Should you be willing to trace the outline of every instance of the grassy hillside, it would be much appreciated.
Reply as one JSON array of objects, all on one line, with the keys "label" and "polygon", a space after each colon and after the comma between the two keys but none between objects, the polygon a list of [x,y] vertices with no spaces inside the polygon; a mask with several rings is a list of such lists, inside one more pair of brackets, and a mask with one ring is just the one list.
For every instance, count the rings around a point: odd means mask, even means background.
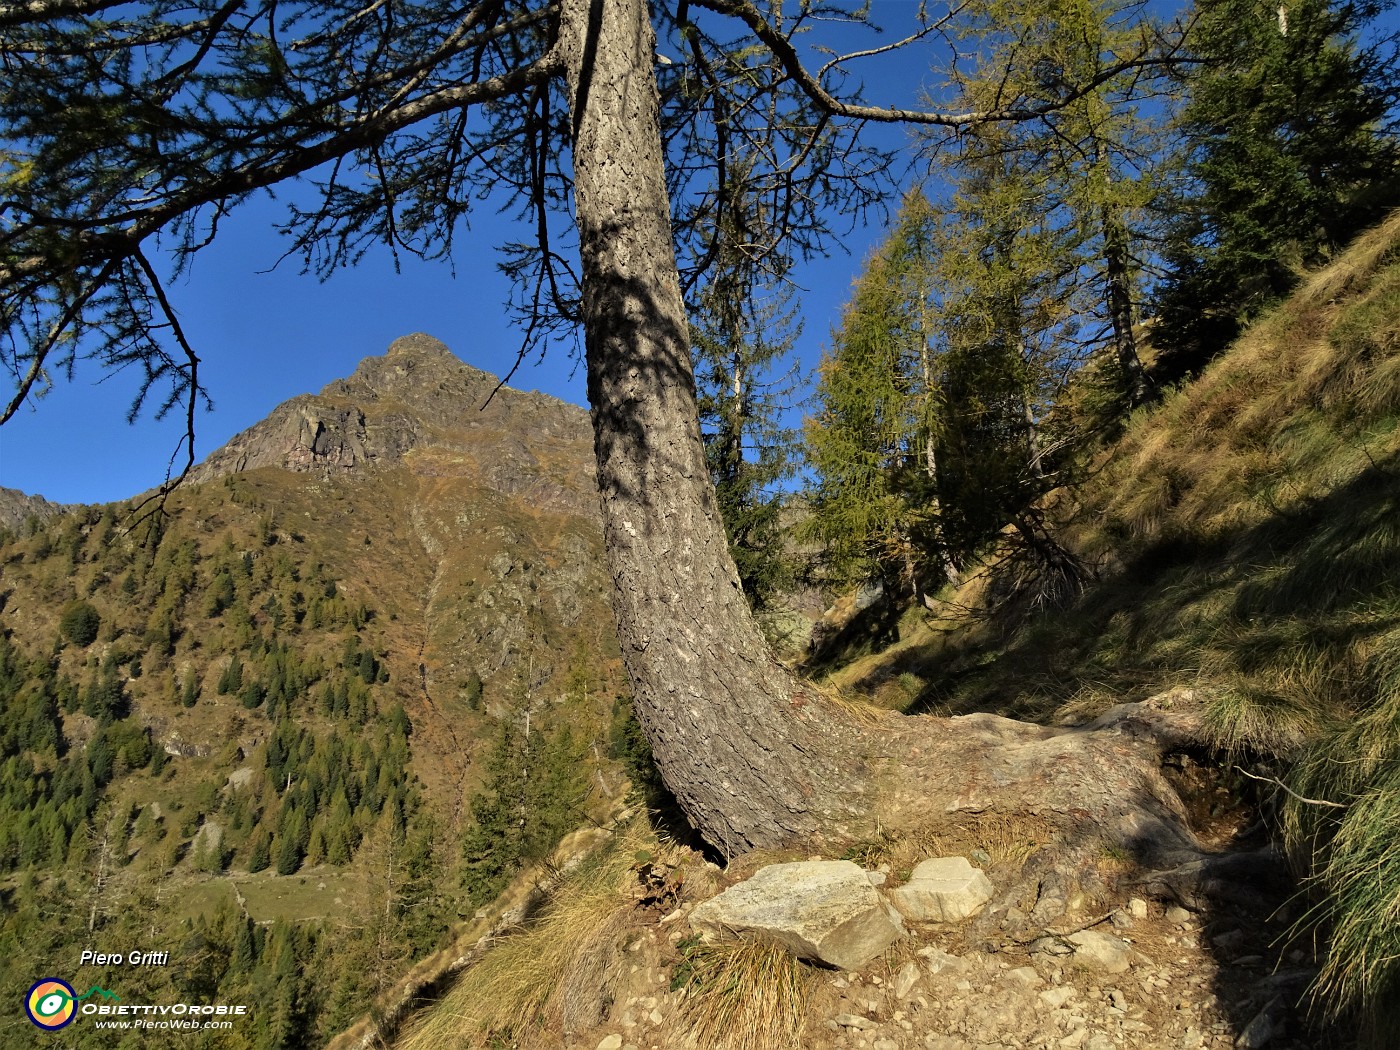
[{"label": "grassy hillside", "polygon": [[1060,540],[1095,569],[1095,580],[1073,607],[1027,620],[1006,614],[1016,606],[994,566],[950,598],[943,616],[911,615],[895,648],[846,667],[834,677],[890,706],[947,713],[987,710],[1062,723],[1083,723],[1112,705],[1176,689],[1202,708],[1221,769],[1246,788],[1236,769],[1282,780],[1291,791],[1249,780],[1317,903],[1310,917],[1333,944],[1320,984],[1329,1009],[1363,1008],[1386,1046],[1400,1037],[1400,715],[1400,215],[1394,215],[1262,319],[1202,376],[1131,419],[1121,439],[1101,455],[1088,484],[1056,508]]},{"label": "grassy hillside", "polygon": [[[259,1047],[316,1045],[364,1010],[364,1004],[586,814],[610,807],[623,779],[610,755],[622,680],[606,597],[599,528],[574,497],[588,483],[582,412],[521,394],[540,419],[534,437],[516,437],[506,409],[458,428],[419,405],[419,385],[437,394],[460,363],[400,351],[362,367],[358,388],[336,394],[378,441],[391,425],[413,438],[400,460],[329,469],[236,468],[177,490],[160,519],[143,518],[126,505],[80,508],[0,535],[0,992],[15,1003],[44,974],[111,989],[133,1001],[258,1001],[255,1018],[217,1036],[169,1035],[180,1045]],[[299,418],[329,418],[323,399],[297,401],[295,425],[251,430],[239,438],[266,459],[299,449]],[[141,970],[78,965],[81,949],[169,951],[168,966]],[[495,447],[515,456],[507,483],[496,484],[474,451]],[[0,1045],[28,1045],[30,1023],[12,1010],[0,1022]],[[75,1024],[71,1045],[111,1045],[101,1032]]]}]

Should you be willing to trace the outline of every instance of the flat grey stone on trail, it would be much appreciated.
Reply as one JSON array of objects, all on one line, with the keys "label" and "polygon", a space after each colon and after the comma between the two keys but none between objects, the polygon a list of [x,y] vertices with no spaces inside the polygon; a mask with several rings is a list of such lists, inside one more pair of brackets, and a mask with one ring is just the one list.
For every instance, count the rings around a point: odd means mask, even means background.
[{"label": "flat grey stone on trail", "polygon": [[915,868],[908,883],[894,890],[891,895],[896,906],[905,917],[914,921],[957,922],[974,915],[992,897],[992,884],[981,870],[973,867],[965,857],[944,857],[924,860]]},{"label": "flat grey stone on trail", "polygon": [[753,934],[787,947],[797,955],[846,969],[857,969],[904,935],[903,925],[870,882],[865,871],[850,861],[811,861],[770,865],[694,909],[689,918],[694,929],[710,937]]}]

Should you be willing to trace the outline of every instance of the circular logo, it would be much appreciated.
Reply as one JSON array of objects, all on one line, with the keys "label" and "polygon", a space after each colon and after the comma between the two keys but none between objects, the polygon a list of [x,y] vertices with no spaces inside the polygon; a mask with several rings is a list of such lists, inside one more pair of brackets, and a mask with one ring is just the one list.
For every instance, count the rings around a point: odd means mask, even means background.
[{"label": "circular logo", "polygon": [[76,1014],[76,995],[73,988],[66,982],[55,978],[45,978],[35,983],[28,992],[25,1004],[26,1013],[31,1022],[42,1029],[53,1030],[61,1029],[71,1023]]}]

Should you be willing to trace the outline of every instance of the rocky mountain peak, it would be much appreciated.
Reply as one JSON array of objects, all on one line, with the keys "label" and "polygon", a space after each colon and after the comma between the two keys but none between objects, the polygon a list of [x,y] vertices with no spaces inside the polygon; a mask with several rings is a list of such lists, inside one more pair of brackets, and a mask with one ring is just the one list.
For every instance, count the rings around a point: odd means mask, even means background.
[{"label": "rocky mountain peak", "polygon": [[390,345],[385,355],[401,364],[407,363],[411,367],[412,363],[437,361],[457,365],[462,364],[442,341],[430,335],[420,332],[398,337]]},{"label": "rocky mountain peak", "polygon": [[585,410],[545,395],[503,387],[495,376],[460,361],[442,341],[420,332],[395,339],[384,354],[363,359],[349,377],[329,382],[317,395],[301,395],[279,405],[267,418],[239,434],[209,456],[192,475],[195,483],[262,467],[277,467],[295,472],[328,475],[402,466],[419,475],[472,477],[509,496],[525,494],[591,515],[596,512],[591,459],[591,435]]},{"label": "rocky mountain peak", "polygon": [[[395,402],[440,425],[451,426],[462,422],[468,411],[481,409],[499,385],[497,377],[464,363],[441,341],[424,333],[415,333],[393,340],[385,354],[364,358],[349,377],[330,382],[321,392],[321,397],[349,397],[361,400]],[[501,390],[508,400],[519,392]]]}]

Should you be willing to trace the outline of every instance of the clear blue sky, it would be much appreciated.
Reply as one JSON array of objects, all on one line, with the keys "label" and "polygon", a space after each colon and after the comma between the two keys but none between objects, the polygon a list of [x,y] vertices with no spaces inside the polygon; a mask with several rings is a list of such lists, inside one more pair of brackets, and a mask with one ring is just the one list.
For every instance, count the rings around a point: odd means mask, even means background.
[{"label": "clear blue sky", "polygon": [[[201,377],[215,402],[215,411],[198,413],[197,458],[201,459],[236,433],[265,417],[278,403],[350,374],[363,357],[383,353],[395,337],[420,330],[439,338],[463,361],[501,377],[512,367],[521,338],[506,319],[507,279],[496,270],[498,244],[530,236],[487,206],[477,209],[470,233],[458,237],[455,267],[403,257],[397,274],[387,249],[369,253],[357,268],[339,272],[326,283],[299,274],[299,260],[290,259],[270,273],[286,245],[272,227],[285,213],[280,204],[262,199],[245,205],[221,225],[219,239],[196,256],[190,274],[171,285],[172,300],[201,361]],[[95,503],[123,499],[161,483],[184,428],[178,412],[159,424],[146,413],[131,426],[124,419],[137,387],[135,375],[103,376],[92,363],[80,361],[72,382],[59,381],[41,398],[32,398],[0,432],[0,485],[66,503]],[[806,331],[797,352],[808,369],[815,365],[867,250],[884,234],[879,226],[857,229],[841,244],[832,244],[830,258],[796,273]],[[553,351],[537,366],[533,358],[516,373],[511,386],[538,390],[580,405],[586,404],[583,367],[563,351]],[[862,73],[883,78],[871,100],[913,105],[927,72],[928,52],[868,63]],[[909,22],[914,3],[883,0],[883,18]],[[903,130],[881,128],[884,141],[903,144]]]},{"label": "clear blue sky", "polygon": [[[175,305],[204,364],[201,373],[217,407],[198,416],[198,459],[268,414],[280,402],[349,374],[363,357],[381,353],[399,335],[420,331],[439,337],[465,362],[501,376],[514,362],[520,335],[505,321],[506,279],[496,271],[496,245],[527,236],[486,206],[475,214],[471,233],[458,237],[455,269],[404,257],[398,274],[386,249],[369,254],[360,265],[324,283],[300,274],[295,259],[268,273],[284,248],[272,225],[283,213],[280,205],[262,200],[246,206],[224,223],[219,239],[196,257],[191,274],[172,288]],[[179,418],[156,424],[147,414],[129,427],[124,417],[136,388],[135,376],[101,376],[93,365],[80,362],[73,383],[59,381],[44,398],[33,400],[0,430],[0,484],[67,503],[94,503],[126,498],[160,483],[183,429]],[[797,350],[805,369],[814,368],[867,251],[884,235],[882,227],[857,228],[822,261],[796,272],[805,331]],[[931,49],[871,60],[862,67],[871,102],[906,105],[916,101],[933,53]],[[539,365],[525,364],[511,385],[539,390],[577,404],[585,404],[582,368],[565,353],[555,352]],[[914,0],[876,0],[875,11],[894,30],[915,11]],[[878,128],[888,145],[904,142],[903,131]],[[1400,22],[1391,11],[1378,28],[1393,32]],[[867,41],[841,41],[851,47],[870,46]]]}]

